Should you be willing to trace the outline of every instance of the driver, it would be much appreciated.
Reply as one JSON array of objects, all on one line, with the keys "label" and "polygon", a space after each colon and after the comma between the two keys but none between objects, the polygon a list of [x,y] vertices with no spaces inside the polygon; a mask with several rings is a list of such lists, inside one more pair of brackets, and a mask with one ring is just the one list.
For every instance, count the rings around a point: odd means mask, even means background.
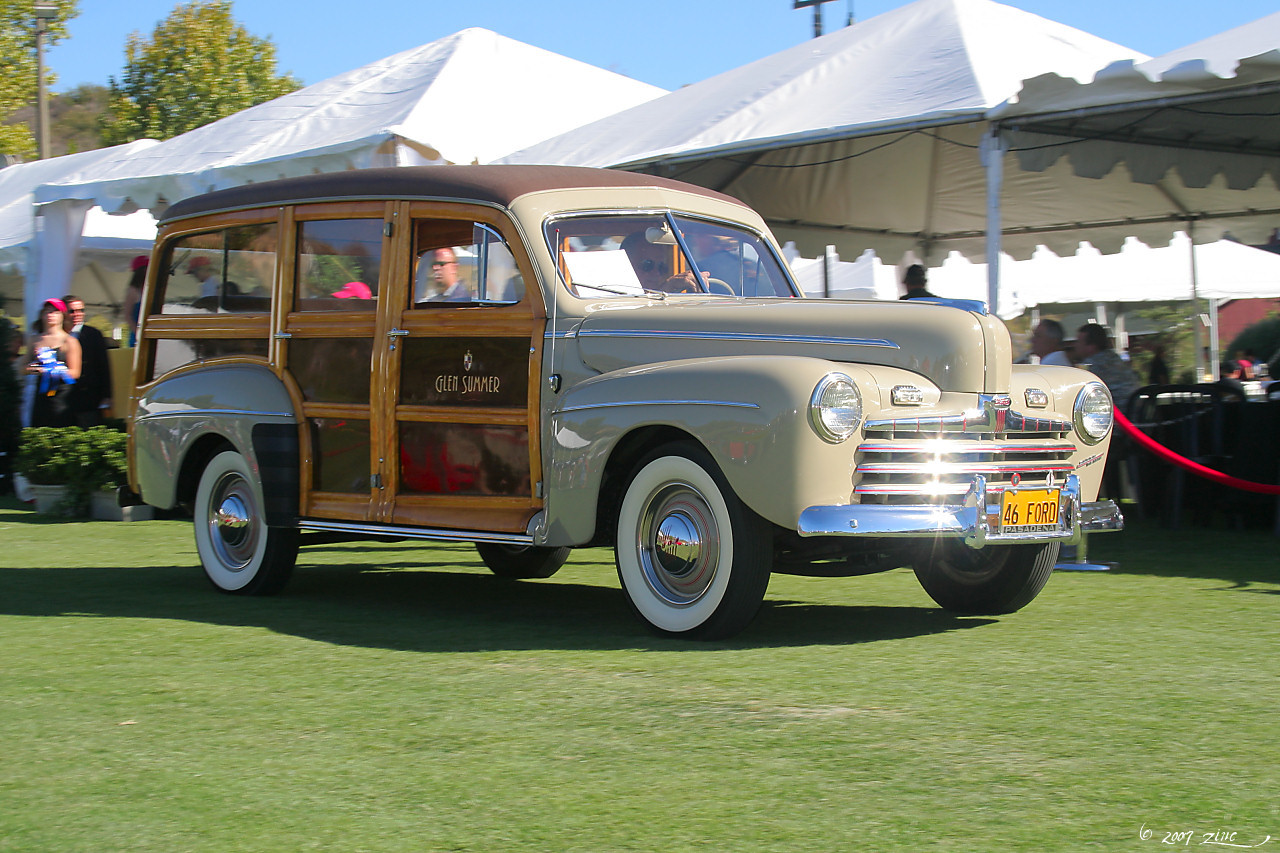
[{"label": "driver", "polygon": [[687,271],[673,275],[672,263],[674,255],[673,246],[654,244],[647,241],[644,231],[636,231],[623,240],[621,249],[626,252],[636,274],[643,288],[647,290],[674,293],[694,293],[703,290],[695,282],[693,274]]}]

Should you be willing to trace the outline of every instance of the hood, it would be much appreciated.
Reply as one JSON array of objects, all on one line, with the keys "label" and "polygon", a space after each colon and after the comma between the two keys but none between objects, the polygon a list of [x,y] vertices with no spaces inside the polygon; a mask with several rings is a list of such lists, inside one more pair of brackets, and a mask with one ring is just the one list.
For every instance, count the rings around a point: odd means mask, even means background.
[{"label": "hood", "polygon": [[613,300],[594,304],[576,332],[582,360],[600,373],[653,362],[727,355],[767,355],[816,357],[839,363],[878,364],[905,369],[926,377],[942,390],[987,393],[1007,391],[1010,377],[1011,347],[1007,330],[997,318],[953,307],[919,302],[858,302],[794,299],[731,299],[678,297],[665,300]]}]

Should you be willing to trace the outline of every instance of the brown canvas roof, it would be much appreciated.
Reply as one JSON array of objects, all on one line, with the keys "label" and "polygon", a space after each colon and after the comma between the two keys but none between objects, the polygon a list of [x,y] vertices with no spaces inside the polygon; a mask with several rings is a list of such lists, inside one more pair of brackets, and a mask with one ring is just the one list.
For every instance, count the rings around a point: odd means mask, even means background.
[{"label": "brown canvas roof", "polygon": [[298,202],[371,198],[413,199],[418,198],[449,198],[492,203],[505,206],[517,197],[535,191],[573,187],[624,187],[657,186],[733,201],[731,197],[701,187],[663,178],[613,170],[558,166],[481,165],[471,166],[442,165],[434,166],[365,169],[290,178],[235,187],[185,199],[169,207],[161,222],[212,212]]}]

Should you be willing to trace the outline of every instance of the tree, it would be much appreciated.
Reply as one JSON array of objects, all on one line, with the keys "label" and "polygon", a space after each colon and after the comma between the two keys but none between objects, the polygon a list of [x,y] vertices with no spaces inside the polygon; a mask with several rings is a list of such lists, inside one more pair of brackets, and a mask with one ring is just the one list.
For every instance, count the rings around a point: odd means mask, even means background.
[{"label": "tree", "polygon": [[[17,111],[34,103],[36,96],[36,33],[35,0],[0,0],[0,118],[9,118]],[[33,133],[25,123],[0,124],[0,154],[28,157],[37,151]],[[67,36],[66,22],[77,14],[77,0],[51,0],[57,8],[57,15],[47,22],[45,40],[46,48]],[[54,76],[45,68],[46,87],[54,83]]]},{"label": "tree", "polygon": [[126,47],[126,64],[122,80],[110,79],[111,100],[104,123],[103,139],[106,144],[119,144],[142,138],[167,139],[300,88],[301,84],[294,76],[276,74],[275,46],[269,38],[255,37],[233,19],[231,0],[198,1],[176,6],[168,18],[158,24],[148,40],[136,31],[130,35]]}]

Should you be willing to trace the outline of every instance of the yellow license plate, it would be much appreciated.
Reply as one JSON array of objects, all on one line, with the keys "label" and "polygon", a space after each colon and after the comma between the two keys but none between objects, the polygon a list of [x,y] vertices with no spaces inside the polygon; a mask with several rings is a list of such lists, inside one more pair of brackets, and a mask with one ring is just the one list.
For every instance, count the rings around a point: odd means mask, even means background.
[{"label": "yellow license plate", "polygon": [[1059,489],[1022,489],[1018,490],[1005,490],[1002,495],[1000,532],[1005,533],[1014,533],[1059,532],[1061,528],[1059,521]]}]

